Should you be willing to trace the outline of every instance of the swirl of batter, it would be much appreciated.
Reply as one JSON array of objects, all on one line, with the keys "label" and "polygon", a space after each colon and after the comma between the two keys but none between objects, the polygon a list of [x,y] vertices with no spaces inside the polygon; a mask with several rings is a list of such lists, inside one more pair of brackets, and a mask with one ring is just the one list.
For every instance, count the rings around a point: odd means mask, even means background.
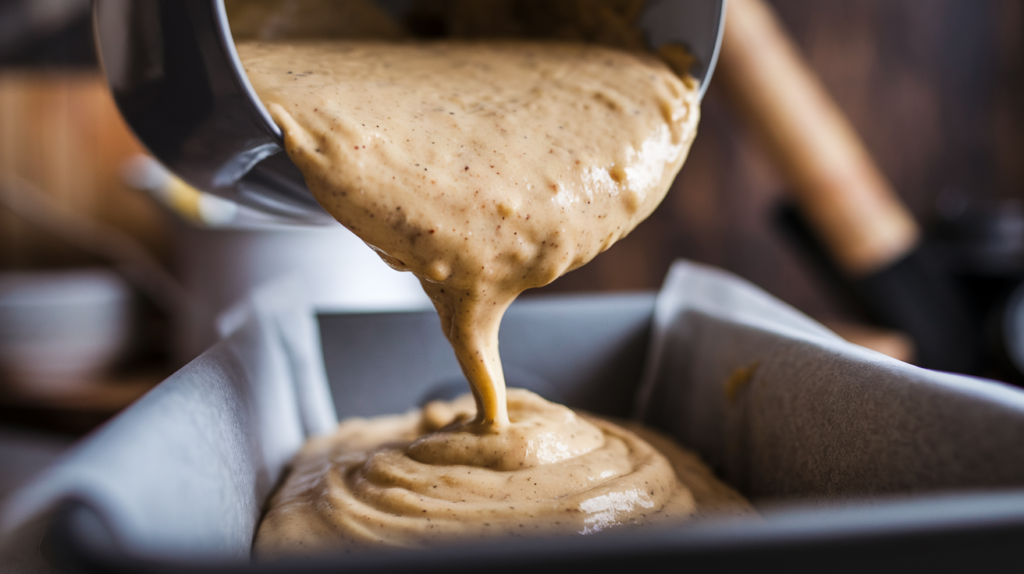
[{"label": "swirl of batter", "polygon": [[698,510],[691,490],[678,482],[668,459],[635,434],[609,422],[577,414],[523,389],[508,389],[510,424],[500,429],[474,422],[475,403],[469,394],[452,402],[436,402],[407,415],[347,420],[332,436],[310,442],[298,457],[290,479],[276,495],[258,533],[254,549],[261,554],[297,553],[320,548],[356,548],[373,545],[417,547],[440,541],[503,536],[550,534],[589,534],[613,526],[685,519]]}]

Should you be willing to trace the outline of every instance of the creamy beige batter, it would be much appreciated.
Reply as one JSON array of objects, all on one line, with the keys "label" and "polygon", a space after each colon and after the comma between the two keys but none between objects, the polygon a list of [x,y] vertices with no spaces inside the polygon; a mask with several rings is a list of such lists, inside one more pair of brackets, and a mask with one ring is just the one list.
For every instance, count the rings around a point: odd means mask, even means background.
[{"label": "creamy beige batter", "polygon": [[699,112],[697,93],[654,57],[587,45],[526,43],[380,43],[312,42],[288,44],[243,43],[237,47],[254,87],[284,131],[287,153],[304,173],[308,186],[321,204],[397,269],[413,271],[432,300],[478,402],[478,423],[507,425],[497,331],[504,311],[521,291],[546,284],[588,261],[629,232],[659,204],[680,167],[695,135]]},{"label": "creamy beige batter", "polygon": [[702,514],[750,514],[750,508],[739,495],[715,479],[697,457],[647,429],[627,430],[610,422],[576,413],[521,389],[509,389],[508,404],[512,422],[507,431],[483,436],[464,432],[460,426],[473,417],[475,404],[469,395],[450,403],[435,402],[410,414],[343,421],[334,435],[311,440],[298,456],[290,478],[276,494],[258,532],[255,547],[258,554],[272,555],[328,549],[347,550],[382,544],[416,548],[443,541],[546,534],[592,534],[610,527],[678,521]]},{"label": "creamy beige batter", "polygon": [[[653,56],[579,44],[503,42],[393,43],[320,41],[240,44],[237,48],[254,87],[284,132],[286,149],[320,204],[397,269],[414,272],[430,296],[471,387],[474,403],[430,406],[421,414],[344,422],[335,437],[311,442],[296,460],[292,475],[276,496],[256,540],[257,552],[379,543],[410,546],[456,537],[545,532],[586,533],[617,525],[686,518],[718,503],[741,512],[749,508],[705,470],[695,472],[696,458],[664,443],[676,466],[634,434],[608,422],[578,415],[524,391],[506,392],[497,348],[501,315],[521,291],[546,284],[586,262],[628,233],[658,205],[679,169],[694,138],[699,115],[696,86],[679,78]],[[685,473],[696,483],[684,487],[675,477]]]}]

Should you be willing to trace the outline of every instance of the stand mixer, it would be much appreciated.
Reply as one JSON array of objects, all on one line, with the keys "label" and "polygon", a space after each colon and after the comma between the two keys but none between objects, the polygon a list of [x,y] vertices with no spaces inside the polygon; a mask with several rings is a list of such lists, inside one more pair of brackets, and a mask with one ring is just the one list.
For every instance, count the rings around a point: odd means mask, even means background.
[{"label": "stand mixer", "polygon": [[[133,131],[154,156],[191,186],[260,210],[288,222],[318,224],[334,221],[313,199],[298,169],[282,151],[282,134],[254,92],[237,55],[223,0],[97,0],[94,4],[94,25],[98,53],[117,106]],[[684,45],[695,60],[690,73],[701,82],[701,97],[715,66],[723,30],[725,0],[650,0],[635,21],[653,50],[665,44]],[[407,0],[378,1],[377,5],[398,20],[415,3]]]}]

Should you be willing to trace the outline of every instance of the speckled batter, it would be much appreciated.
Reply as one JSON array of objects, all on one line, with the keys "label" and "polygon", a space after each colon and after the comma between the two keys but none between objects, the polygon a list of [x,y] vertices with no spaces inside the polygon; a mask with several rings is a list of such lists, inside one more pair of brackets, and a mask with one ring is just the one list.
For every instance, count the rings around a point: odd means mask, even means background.
[{"label": "speckled batter", "polygon": [[450,403],[436,402],[409,414],[344,421],[334,435],[311,440],[297,458],[288,480],[274,497],[255,541],[256,552],[265,555],[359,548],[374,545],[418,547],[437,542],[503,536],[535,536],[539,534],[591,534],[610,527],[684,520],[703,513],[750,514],[750,506],[737,494],[716,480],[698,458],[649,430],[633,428],[633,432],[604,420],[577,414],[525,390],[508,389],[508,407],[513,423],[501,433],[479,435],[462,430],[476,409],[470,394]]},{"label": "speckled batter", "polygon": [[[617,525],[686,518],[711,507],[746,512],[750,507],[669,440],[661,443],[676,465],[631,432],[605,421],[580,416],[525,391],[506,392],[498,350],[498,329],[503,312],[521,291],[548,283],[605,250],[648,216],[665,195],[695,136],[699,113],[696,88],[651,56],[589,45],[509,42],[392,43],[321,41],[241,44],[237,48],[254,87],[285,134],[286,149],[320,204],[397,269],[414,272],[431,298],[473,393],[455,405],[433,404],[422,413],[344,422],[334,437],[312,441],[295,460],[293,472],[274,499],[256,540],[256,552],[300,551],[312,547],[356,547],[373,544],[417,546],[441,539],[548,532],[587,533]],[[677,474],[695,482],[682,485]]]},{"label": "speckled batter", "polygon": [[649,215],[665,195],[696,134],[699,110],[696,92],[653,56],[579,44],[505,43],[430,43],[311,42],[307,43],[242,43],[237,47],[253,85],[284,132],[287,153],[301,170],[311,191],[324,208],[376,250],[393,267],[414,272],[432,300],[478,403],[481,424],[508,424],[498,343],[499,322],[508,305],[525,289],[545,285],[604,251]]}]

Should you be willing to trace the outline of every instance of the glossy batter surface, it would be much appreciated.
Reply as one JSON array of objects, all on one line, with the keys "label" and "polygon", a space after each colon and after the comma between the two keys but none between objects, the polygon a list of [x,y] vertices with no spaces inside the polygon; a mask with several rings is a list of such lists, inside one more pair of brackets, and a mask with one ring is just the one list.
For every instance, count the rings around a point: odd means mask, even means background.
[{"label": "glossy batter surface", "polygon": [[344,421],[334,435],[311,440],[298,456],[288,480],[276,494],[258,532],[254,550],[263,556],[331,549],[355,549],[375,545],[419,547],[438,542],[504,536],[534,536],[542,534],[590,534],[612,527],[685,520],[703,513],[751,514],[750,507],[740,496],[716,480],[696,456],[677,447],[670,440],[643,429],[647,439],[607,421],[579,414],[522,389],[508,390],[509,413],[513,422],[501,431],[482,435],[464,430],[476,407],[470,395],[449,403],[436,402],[410,414]]},{"label": "glossy batter surface", "polygon": [[497,330],[506,307],[525,289],[541,286],[583,264],[624,236],[652,212],[666,193],[695,136],[700,111],[694,85],[688,85],[653,56],[581,44],[501,42],[382,43],[380,42],[241,43],[237,48],[254,87],[284,132],[287,153],[302,171],[313,194],[328,211],[397,269],[413,271],[431,298],[478,403],[478,423],[507,425]]}]

